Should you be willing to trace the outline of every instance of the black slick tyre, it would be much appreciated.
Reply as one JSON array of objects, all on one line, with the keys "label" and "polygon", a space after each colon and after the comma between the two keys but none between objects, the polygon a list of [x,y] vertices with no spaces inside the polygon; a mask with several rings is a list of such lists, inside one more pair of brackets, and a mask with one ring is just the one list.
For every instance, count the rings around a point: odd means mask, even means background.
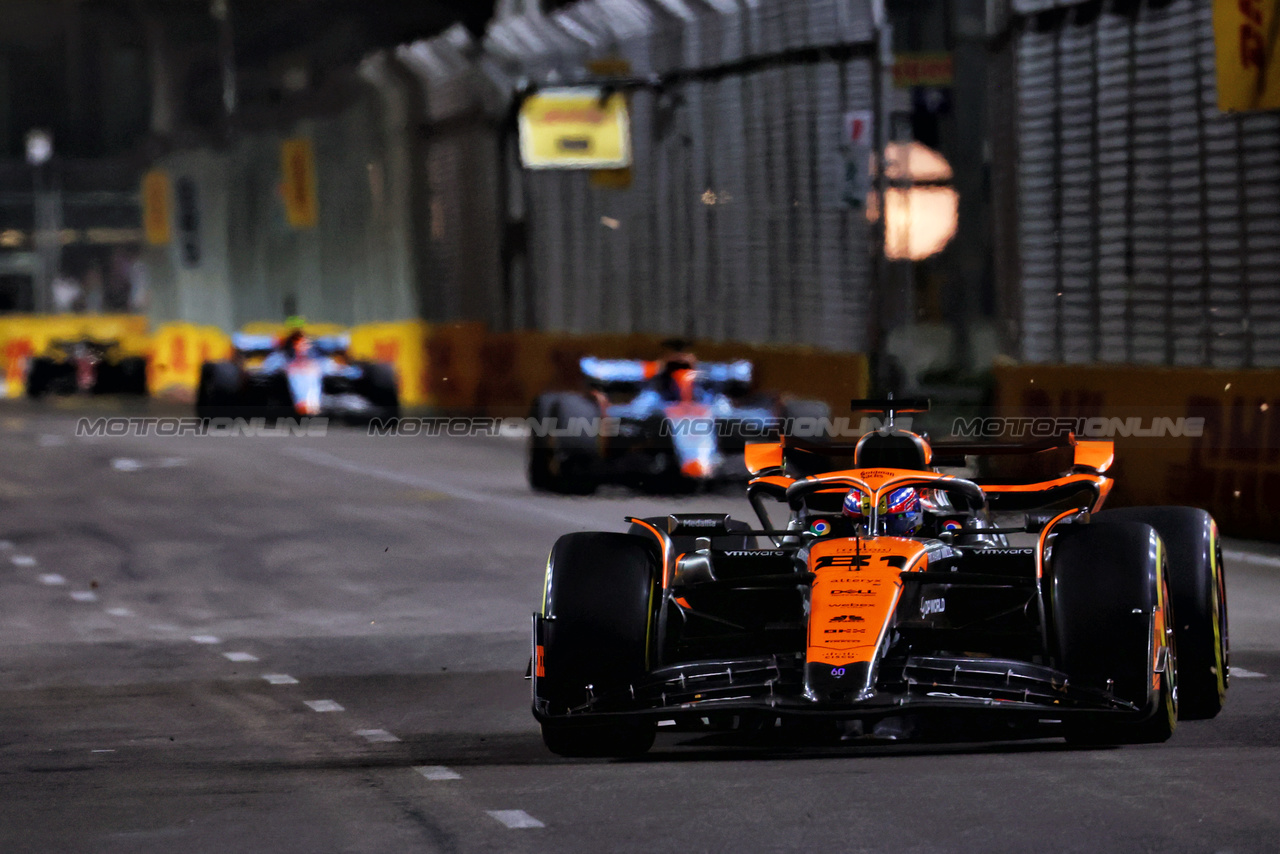
[{"label": "black slick tyre", "polygon": [[38,398],[49,392],[54,372],[54,364],[51,359],[43,357],[31,358],[26,379],[25,390],[28,397],[33,399]]},{"label": "black slick tyre", "polygon": [[397,379],[393,366],[381,363],[365,363],[363,366],[364,374],[361,380],[361,389],[364,395],[376,412],[376,417],[387,418],[397,418],[400,414],[400,406]]},{"label": "black slick tyre", "polygon": [[1176,620],[1174,627],[1179,659],[1179,718],[1185,720],[1209,719],[1217,715],[1225,703],[1229,677],[1229,647],[1226,594],[1221,547],[1216,525],[1210,514],[1197,508],[1167,506],[1122,508],[1097,514],[1095,522],[1113,521],[1138,522],[1150,525],[1160,534],[1168,550],[1169,586]]},{"label": "black slick tyre", "polygon": [[598,481],[595,470],[599,455],[593,437],[582,435],[562,435],[575,425],[586,425],[601,415],[594,403],[580,395],[569,393],[550,393],[539,396],[534,402],[530,415],[538,424],[530,437],[527,460],[528,482],[533,490],[569,495],[589,495],[597,489]]},{"label": "black slick tyre", "polygon": [[657,548],[643,538],[627,534],[587,532],[565,535],[558,540],[551,553],[544,594],[543,674],[536,680],[537,695],[553,718],[542,723],[543,739],[549,749],[563,756],[626,756],[645,752],[653,742],[653,726],[646,722],[594,718],[584,709],[593,699],[602,700],[625,690],[648,671],[660,562]]},{"label": "black slick tyre", "polygon": [[199,418],[235,417],[243,410],[241,398],[241,377],[239,369],[233,362],[207,362],[202,364],[196,399],[196,413]]},{"label": "black slick tyre", "polygon": [[1165,566],[1165,546],[1153,528],[1132,521],[1065,526],[1057,530],[1046,582],[1054,659],[1073,684],[1104,691],[1133,706],[1133,710],[1075,714],[1065,719],[1067,741],[1090,744],[1162,743],[1172,735],[1177,723],[1178,671]]}]

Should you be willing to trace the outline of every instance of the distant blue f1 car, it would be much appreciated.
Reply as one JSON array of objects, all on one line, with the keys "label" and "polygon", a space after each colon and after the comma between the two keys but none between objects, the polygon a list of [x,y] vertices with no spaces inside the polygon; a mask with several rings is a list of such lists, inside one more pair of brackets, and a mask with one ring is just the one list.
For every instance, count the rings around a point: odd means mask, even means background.
[{"label": "distant blue f1 car", "polygon": [[619,483],[660,491],[689,489],[702,482],[747,475],[740,458],[745,441],[775,435],[783,419],[804,417],[823,418],[830,412],[823,402],[787,400],[753,391],[753,366],[749,361],[701,362],[683,351],[654,361],[581,358],[579,366],[587,391],[543,393],[533,402],[527,476],[534,490],[586,495],[603,483]]},{"label": "distant blue f1 car", "polygon": [[388,364],[353,361],[348,358],[349,336],[341,335],[310,338],[298,328],[283,336],[237,334],[233,337],[234,353],[230,360],[203,363],[195,406],[200,417],[254,417],[323,416],[352,419],[386,418],[399,416],[399,399],[394,369]]}]

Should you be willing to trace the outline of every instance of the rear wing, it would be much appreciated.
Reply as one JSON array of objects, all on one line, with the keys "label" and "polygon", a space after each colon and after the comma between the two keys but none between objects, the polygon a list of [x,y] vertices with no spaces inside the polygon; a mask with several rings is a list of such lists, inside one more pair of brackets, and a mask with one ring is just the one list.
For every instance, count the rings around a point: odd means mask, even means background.
[{"label": "rear wing", "polygon": [[[1097,440],[1079,440],[1071,433],[1027,443],[955,442],[933,443],[931,465],[939,467],[964,467],[973,463],[978,472],[970,479],[984,489],[992,510],[1028,510],[1052,504],[1090,504],[1097,510],[1110,490],[1112,478],[1106,473],[1114,463],[1114,442]],[[818,442],[784,435],[781,441],[750,444],[743,451],[748,472],[757,477],[802,478],[855,469],[855,442]]]},{"label": "rear wing", "polygon": [[[232,337],[233,348],[242,355],[251,357],[268,355],[280,348],[280,341],[275,335],[265,334],[235,333]],[[345,353],[350,345],[350,337],[347,333],[314,337],[309,340],[314,351],[321,355],[335,355]]]},{"label": "rear wing", "polygon": [[[593,383],[613,388],[629,386],[637,387],[661,373],[663,362],[655,360],[602,359],[588,356],[580,359],[579,366],[584,377]],[[753,364],[745,359],[731,362],[699,362],[696,367],[699,386],[716,390],[738,386],[747,387],[753,382],[754,369]]]}]

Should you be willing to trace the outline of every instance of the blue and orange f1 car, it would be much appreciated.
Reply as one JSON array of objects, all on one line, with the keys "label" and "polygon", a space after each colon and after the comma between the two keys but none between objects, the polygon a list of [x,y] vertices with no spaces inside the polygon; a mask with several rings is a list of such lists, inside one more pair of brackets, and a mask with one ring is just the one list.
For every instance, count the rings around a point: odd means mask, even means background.
[{"label": "blue and orange f1 car", "polygon": [[283,336],[238,334],[233,337],[234,353],[230,360],[203,363],[195,403],[200,417],[263,417],[318,416],[355,419],[386,418],[400,415],[396,376],[391,365],[350,360],[347,354],[350,339],[345,335],[309,337],[299,328]]},{"label": "blue and orange f1 car", "polygon": [[[847,739],[978,732],[994,738],[1058,735],[1083,743],[1160,742],[1170,737],[1179,719],[1214,717],[1224,704],[1228,681],[1227,613],[1221,547],[1215,521],[1202,510],[1183,507],[1102,508],[1111,487],[1112,443],[1077,440],[1071,435],[1033,445],[931,445],[926,437],[893,427],[894,412],[923,410],[928,401],[854,401],[856,408],[884,410],[888,425],[851,443],[816,443],[790,438],[747,446],[745,459],[754,475],[746,491],[760,521],[756,527],[724,515],[688,514],[632,519],[626,533],[572,533],[558,539],[548,560],[542,606],[533,618],[533,711],[549,749],[564,755],[625,755],[648,750],[659,722],[677,731],[756,730],[818,725]],[[1028,483],[941,472],[972,459],[1025,454],[1056,467],[1059,476]],[[769,511],[778,504],[787,521],[775,526]]]},{"label": "blue and orange f1 car", "polygon": [[679,490],[722,478],[746,474],[739,462],[747,438],[777,435],[779,425],[800,417],[821,418],[829,414],[825,403],[787,399],[753,391],[753,365],[750,361],[699,362],[686,352],[674,352],[657,361],[581,358],[580,369],[587,390],[543,393],[535,401],[531,411],[533,430],[529,445],[527,471],[530,485],[537,490],[575,494],[589,494],[601,483],[620,483],[661,490]]}]

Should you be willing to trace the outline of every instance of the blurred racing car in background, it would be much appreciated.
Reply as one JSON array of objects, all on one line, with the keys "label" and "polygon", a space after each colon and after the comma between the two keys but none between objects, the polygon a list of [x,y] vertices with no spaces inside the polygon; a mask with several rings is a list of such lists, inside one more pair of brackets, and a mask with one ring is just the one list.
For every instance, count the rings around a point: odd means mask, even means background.
[{"label": "blurred racing car in background", "polygon": [[350,360],[346,354],[350,344],[348,335],[309,337],[300,329],[293,329],[284,336],[239,334],[233,336],[233,358],[202,364],[195,408],[200,417],[258,417],[321,416],[357,420],[399,416],[399,398],[394,368],[386,364]]},{"label": "blurred racing car in background", "polygon": [[119,341],[80,338],[71,340],[55,340],[50,342],[45,354],[31,359],[28,366],[26,378],[26,394],[32,398],[38,398],[48,394],[116,394],[147,395],[147,362],[145,357],[125,354]]},{"label": "blurred racing car in background", "polygon": [[[1072,435],[1028,445],[961,444],[932,447],[925,437],[895,428],[891,411],[887,426],[851,443],[816,443],[788,437],[747,447],[749,466],[756,475],[746,490],[760,521],[758,529],[723,514],[681,514],[632,520],[627,533],[583,532],[561,536],[548,558],[542,607],[533,619],[533,710],[550,750],[565,755],[626,755],[648,750],[659,722],[674,730],[771,732],[793,726],[845,738],[933,737],[999,739],[1058,735],[1086,745],[1158,742],[1169,739],[1179,719],[1211,719],[1224,706],[1229,675],[1226,595],[1218,527],[1206,511],[1188,507],[1101,508],[1111,488],[1112,442],[1076,440]],[[1036,456],[1059,474],[1035,482],[960,477],[937,470],[980,457]],[[854,401],[864,406],[921,410],[920,402]],[[773,501],[787,508],[788,521],[776,528],[768,515]],[[1016,524],[999,527],[1000,515],[1017,517]]]},{"label": "blurred racing car in background", "polygon": [[581,358],[579,368],[587,390],[543,393],[532,405],[533,428],[528,448],[527,467],[528,481],[534,490],[571,494],[589,494],[602,483],[621,483],[646,489],[680,491],[717,479],[747,476],[740,456],[746,440],[776,435],[782,419],[825,418],[830,411],[824,402],[788,399],[754,390],[754,369],[751,361],[700,362],[678,342],[668,342],[668,353],[658,360]]}]

